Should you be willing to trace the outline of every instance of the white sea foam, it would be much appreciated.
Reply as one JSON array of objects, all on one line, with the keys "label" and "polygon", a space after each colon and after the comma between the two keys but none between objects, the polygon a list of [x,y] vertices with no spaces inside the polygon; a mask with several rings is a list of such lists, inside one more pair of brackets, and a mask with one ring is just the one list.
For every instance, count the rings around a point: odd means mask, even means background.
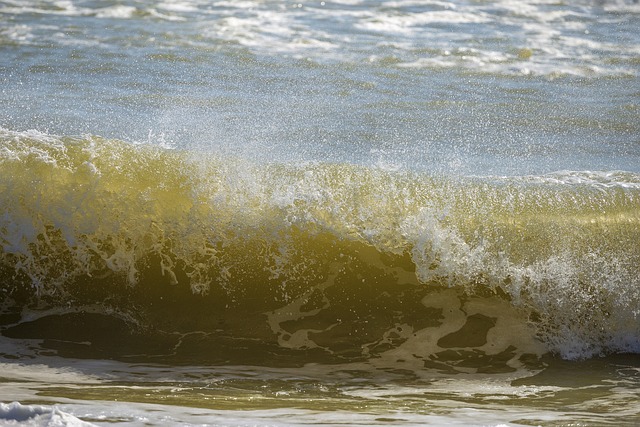
[{"label": "white sea foam", "polygon": [[17,402],[6,404],[0,402],[0,421],[4,426],[37,427],[89,427],[95,425],[83,421],[68,413],[62,411],[55,406],[29,405],[23,405]]},{"label": "white sea foam", "polygon": [[193,2],[187,1],[175,1],[169,2],[165,1],[160,3],[157,7],[164,10],[181,13],[184,12],[194,12],[198,11],[198,7]]},{"label": "white sea foam", "polygon": [[[632,64],[637,60],[640,43],[630,32],[623,39],[617,35],[637,20],[640,6],[631,2],[607,2],[603,4],[585,2],[564,5],[543,1],[516,2],[507,0],[489,3],[386,1],[374,6],[359,1],[277,4],[249,1],[238,2],[218,1],[213,3],[193,0],[176,3],[163,2],[141,9],[126,4],[99,8],[81,7],[69,2],[58,2],[55,8],[42,7],[41,3],[33,1],[23,3],[7,2],[0,9],[0,13],[78,16],[128,20],[159,19],[184,23],[186,29],[194,25],[210,44],[229,42],[243,46],[260,55],[284,54],[298,58],[310,58],[316,61],[357,61],[378,54],[371,51],[371,39],[380,39],[377,44],[384,42],[398,63],[413,67],[466,69],[494,74],[537,75],[575,75],[588,77],[606,75],[636,76],[638,71]],[[473,58],[453,59],[432,50],[453,51],[471,47],[477,51]],[[14,31],[4,33],[20,43],[29,43],[31,29],[14,27]],[[181,45],[202,45],[202,39],[193,40],[175,31],[170,40]],[[79,33],[78,39],[99,38],[103,35]],[[518,56],[519,49],[528,49],[529,54]],[[426,47],[433,52],[427,55],[420,51]]]},{"label": "white sea foam", "polygon": [[136,7],[130,6],[118,5],[120,6],[115,6],[98,9],[95,12],[95,16],[99,18],[118,18],[122,19],[131,18],[137,11]]},{"label": "white sea foam", "polygon": [[377,14],[361,23],[356,24],[356,27],[366,30],[379,31],[389,33],[408,34],[417,35],[418,30],[414,27],[419,27],[431,24],[443,23],[450,24],[486,23],[491,20],[481,14],[466,13],[461,13],[454,11],[436,11],[432,12],[428,12],[409,14]]},{"label": "white sea foam", "polygon": [[[70,404],[52,406],[24,405],[16,402],[0,406],[0,418],[5,405],[8,409],[6,420],[0,419],[4,427],[89,427],[99,425],[125,425],[129,427],[145,427],[151,425],[163,426],[178,425],[188,427],[221,425],[235,427],[252,425],[257,426],[291,427],[305,425],[326,426],[345,425],[384,425],[388,423],[399,423],[403,426],[445,425],[460,426],[488,426],[497,424],[480,421],[485,416],[487,421],[491,420],[490,413],[476,409],[458,409],[450,415],[444,415],[397,412],[381,413],[353,412],[345,410],[331,411],[320,411],[288,408],[282,409],[248,410],[212,410],[133,403],[120,404],[116,403]],[[92,420],[93,423],[86,422],[60,409],[60,407]]]}]

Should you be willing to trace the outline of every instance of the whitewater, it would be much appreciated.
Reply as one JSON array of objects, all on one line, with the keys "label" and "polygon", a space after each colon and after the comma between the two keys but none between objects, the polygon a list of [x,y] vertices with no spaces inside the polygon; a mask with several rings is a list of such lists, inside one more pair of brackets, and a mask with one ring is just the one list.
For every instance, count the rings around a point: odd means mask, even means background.
[{"label": "whitewater", "polygon": [[640,66],[640,5],[633,1],[324,1],[28,1],[0,1],[0,425],[35,426],[142,425],[636,425],[640,420]]}]

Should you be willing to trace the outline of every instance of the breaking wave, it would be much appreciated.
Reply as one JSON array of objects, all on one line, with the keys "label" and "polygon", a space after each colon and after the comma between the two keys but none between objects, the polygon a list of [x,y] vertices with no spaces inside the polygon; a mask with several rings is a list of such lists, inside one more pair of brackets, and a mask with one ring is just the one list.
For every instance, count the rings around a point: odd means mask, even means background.
[{"label": "breaking wave", "polygon": [[[499,371],[528,355],[550,351],[572,359],[613,352],[640,352],[640,176],[627,172],[561,172],[544,176],[488,177],[439,176],[423,172],[390,171],[351,164],[284,164],[248,162],[244,160],[128,143],[94,136],[62,137],[40,133],[0,130],[0,291],[5,304],[4,336],[51,338],[61,352],[61,342],[75,342],[78,349],[91,332],[94,352],[110,351],[113,357],[129,357],[139,351],[130,325],[164,332],[164,337],[145,340],[145,352],[193,358],[195,348],[213,362],[226,363],[232,358],[255,363],[257,346],[261,358],[275,364],[289,353],[304,360],[359,360],[411,354],[425,365],[457,370],[492,366]],[[105,328],[130,338],[116,345],[108,335],[96,340]],[[75,320],[88,324],[83,333],[66,326]],[[41,314],[24,318],[25,308]],[[225,354],[225,345],[236,350]]]}]

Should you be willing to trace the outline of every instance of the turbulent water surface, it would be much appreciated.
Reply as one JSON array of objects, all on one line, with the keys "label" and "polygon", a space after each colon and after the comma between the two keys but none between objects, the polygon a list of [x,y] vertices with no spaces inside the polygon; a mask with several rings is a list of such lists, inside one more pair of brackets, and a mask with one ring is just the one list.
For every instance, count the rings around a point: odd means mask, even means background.
[{"label": "turbulent water surface", "polygon": [[635,425],[640,422],[640,6],[633,0],[363,1],[81,1],[0,1],[0,424],[5,425],[600,425]]}]

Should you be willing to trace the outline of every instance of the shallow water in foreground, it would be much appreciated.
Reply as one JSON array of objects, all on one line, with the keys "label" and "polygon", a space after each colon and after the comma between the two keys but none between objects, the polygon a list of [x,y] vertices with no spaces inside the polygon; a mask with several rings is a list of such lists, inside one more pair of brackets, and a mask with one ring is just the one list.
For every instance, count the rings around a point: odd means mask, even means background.
[{"label": "shallow water in foreground", "polygon": [[51,404],[67,418],[74,416],[92,424],[163,425],[335,425],[344,424],[395,425],[635,425],[638,419],[638,358],[619,356],[582,362],[565,362],[551,359],[542,372],[527,378],[524,374],[424,374],[418,381],[409,373],[374,371],[367,365],[339,365],[330,370],[325,366],[313,365],[298,369],[233,366],[218,367],[133,365],[94,361],[73,361],[73,368],[69,368],[70,359],[42,358],[47,365],[3,364],[11,371],[10,378],[3,380],[3,390],[19,399],[30,408],[43,407],[43,420],[51,413]]}]

